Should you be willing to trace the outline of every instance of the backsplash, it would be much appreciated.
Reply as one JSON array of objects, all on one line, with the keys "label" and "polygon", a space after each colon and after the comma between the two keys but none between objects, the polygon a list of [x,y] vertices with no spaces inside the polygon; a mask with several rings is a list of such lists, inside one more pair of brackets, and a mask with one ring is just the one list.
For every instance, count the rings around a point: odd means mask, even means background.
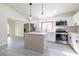
[{"label": "backsplash", "polygon": [[77,26],[69,26],[65,27],[65,30],[68,32],[75,32],[79,33],[79,25]]}]

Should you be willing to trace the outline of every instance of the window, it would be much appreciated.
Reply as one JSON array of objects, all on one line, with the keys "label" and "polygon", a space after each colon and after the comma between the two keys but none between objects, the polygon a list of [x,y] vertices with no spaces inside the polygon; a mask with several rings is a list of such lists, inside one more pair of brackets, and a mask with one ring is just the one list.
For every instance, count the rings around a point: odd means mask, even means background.
[{"label": "window", "polygon": [[41,30],[44,31],[49,32],[47,31],[52,31],[53,29],[53,22],[51,21],[49,22],[41,22]]}]

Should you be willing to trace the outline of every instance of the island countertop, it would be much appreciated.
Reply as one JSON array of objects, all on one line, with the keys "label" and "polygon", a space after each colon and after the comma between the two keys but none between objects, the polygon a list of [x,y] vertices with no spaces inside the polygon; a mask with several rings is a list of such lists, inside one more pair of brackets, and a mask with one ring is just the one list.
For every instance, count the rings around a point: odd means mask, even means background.
[{"label": "island countertop", "polygon": [[48,34],[44,32],[26,32],[28,33],[23,33],[26,34]]}]

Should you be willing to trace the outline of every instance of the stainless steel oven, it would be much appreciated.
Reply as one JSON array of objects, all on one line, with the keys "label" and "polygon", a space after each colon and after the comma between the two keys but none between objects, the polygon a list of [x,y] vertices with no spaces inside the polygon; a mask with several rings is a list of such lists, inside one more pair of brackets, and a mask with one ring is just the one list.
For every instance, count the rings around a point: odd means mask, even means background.
[{"label": "stainless steel oven", "polygon": [[56,42],[61,43],[68,44],[68,33],[65,31],[56,31]]},{"label": "stainless steel oven", "polygon": [[67,21],[56,21],[56,26],[66,26],[67,25]]}]

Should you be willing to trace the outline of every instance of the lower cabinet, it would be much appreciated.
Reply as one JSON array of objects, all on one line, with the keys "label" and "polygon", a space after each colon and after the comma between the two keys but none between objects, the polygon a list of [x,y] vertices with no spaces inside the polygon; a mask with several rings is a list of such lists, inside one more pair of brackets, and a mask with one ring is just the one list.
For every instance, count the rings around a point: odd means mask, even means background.
[{"label": "lower cabinet", "polygon": [[38,52],[43,53],[46,51],[47,47],[46,32],[45,34],[43,33],[34,33],[30,32],[32,33],[25,33],[24,36],[24,48],[33,50]]},{"label": "lower cabinet", "polygon": [[55,42],[56,41],[55,38],[55,32],[51,32],[47,33],[47,37],[46,35],[48,41]]},{"label": "lower cabinet", "polygon": [[74,33],[70,33],[71,38],[70,39],[71,42],[70,43],[71,47],[79,54],[79,34]]}]

